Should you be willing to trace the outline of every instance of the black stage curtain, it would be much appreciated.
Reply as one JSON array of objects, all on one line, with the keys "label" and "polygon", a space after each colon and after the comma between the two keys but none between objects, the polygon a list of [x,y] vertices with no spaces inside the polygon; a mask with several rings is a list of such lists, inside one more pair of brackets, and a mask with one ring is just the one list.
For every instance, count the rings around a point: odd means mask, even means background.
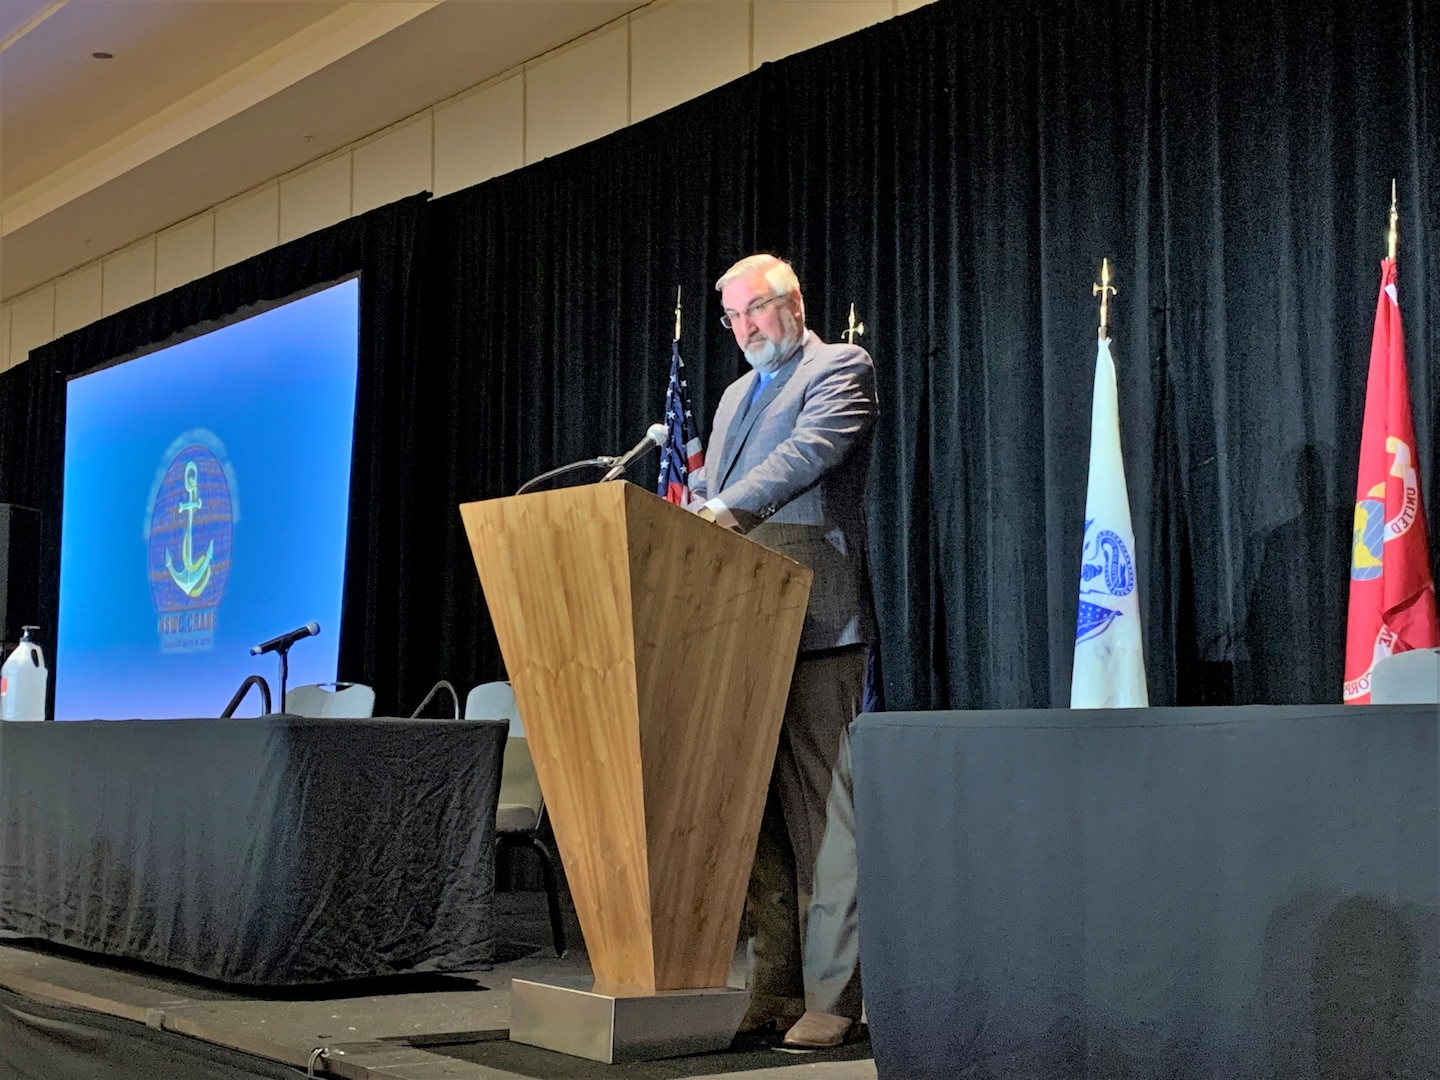
[{"label": "black stage curtain", "polygon": [[[708,418],[724,387],[740,372],[734,343],[716,322],[712,272],[757,243],[752,226],[757,135],[749,125],[759,104],[753,80],[743,81],[592,145],[432,204],[432,308],[426,323],[434,341],[425,351],[434,358],[419,391],[425,411],[441,421],[423,431],[411,459],[437,462],[428,496],[416,504],[434,556],[408,580],[414,618],[426,621],[438,609],[445,631],[426,681],[456,671],[469,684],[503,669],[456,504],[511,494],[529,477],[561,463],[624,450],[662,415],[678,287],[686,319],[681,342],[696,410]],[[629,478],[654,490],[654,455],[632,470]],[[409,635],[423,633],[423,624],[410,624]],[[577,473],[578,483],[599,478]]]},{"label": "black stage curtain", "polygon": [[407,576],[414,619],[442,610],[447,631],[433,673],[494,673],[500,664],[453,504],[508,494],[527,476],[567,460],[627,447],[661,411],[676,286],[685,289],[683,350],[706,431],[722,387],[743,369],[710,286],[735,256],[770,248],[796,262],[812,328],[836,341],[854,300],[878,366],[884,415],[876,442],[869,532],[890,707],[1036,707],[1068,702],[1098,309],[1090,293],[1103,254],[1117,266],[1112,317],[1127,471],[1136,531],[1152,703],[1314,702],[1339,700],[1358,440],[1391,177],[1399,180],[1402,303],[1431,535],[1439,534],[1433,418],[1440,378],[1437,184],[1440,180],[1440,8],[1428,0],[1401,4],[1326,0],[1297,9],[1279,0],[1094,4],[1052,1],[1039,6],[940,3],[783,62],[609,138],[433,204],[432,360],[416,396],[435,423],[418,432],[413,461],[438,463],[419,532],[441,539]]},{"label": "black stage curtain", "polygon": [[[340,633],[340,676],[371,683],[373,673],[390,674],[397,665],[397,645],[387,628],[394,626],[401,595],[401,544],[406,539],[395,523],[375,513],[402,513],[409,495],[408,471],[402,467],[400,441],[407,438],[409,404],[418,356],[418,321],[424,288],[427,197],[422,195],[373,211],[245,261],[109,317],[34,351],[30,359],[0,376],[0,500],[42,510],[40,637],[55,670],[54,634],[57,618],[66,380],[113,359],[164,342],[198,324],[223,320],[239,311],[359,273],[361,281],[360,353],[346,577],[341,628],[321,628]],[[392,675],[381,712],[396,712]],[[292,432],[297,459],[304,455],[304,432]],[[373,624],[388,630],[378,637],[365,628]]]},{"label": "black stage curtain", "polygon": [[[676,286],[684,288],[683,350],[705,429],[723,387],[743,369],[710,286],[735,256],[769,248],[796,262],[812,328],[835,341],[855,301],[878,366],[884,414],[876,440],[869,537],[891,708],[1060,706],[1068,697],[1085,488],[1096,308],[1089,290],[1103,254],[1117,266],[1112,322],[1153,703],[1338,701],[1358,439],[1390,177],[1400,183],[1402,301],[1431,535],[1440,533],[1433,430],[1440,376],[1437,184],[1440,180],[1440,4],[1324,0],[1298,8],[1275,0],[986,5],[943,1],[780,63],[605,139],[433,203],[384,256],[386,295],[367,290],[367,325],[383,319],[388,347],[366,338],[341,675],[376,685],[380,711],[405,713],[438,676],[466,686],[503,670],[455,505],[511,493],[524,478],[567,460],[627,448],[662,409]],[[0,495],[58,509],[60,384],[33,361],[0,378]],[[46,372],[106,340],[108,321],[36,354]],[[311,257],[309,238],[252,262]],[[188,286],[206,295],[234,277]],[[634,474],[648,485],[653,459]]]}]

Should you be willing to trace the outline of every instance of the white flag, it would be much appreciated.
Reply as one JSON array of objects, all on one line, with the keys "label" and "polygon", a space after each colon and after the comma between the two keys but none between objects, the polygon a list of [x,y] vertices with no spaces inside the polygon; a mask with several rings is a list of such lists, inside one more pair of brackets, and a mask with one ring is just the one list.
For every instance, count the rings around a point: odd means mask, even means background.
[{"label": "white flag", "polygon": [[1117,380],[1108,340],[1100,339],[1097,351],[1083,551],[1070,708],[1143,707],[1148,705],[1134,555],[1134,539],[1119,435]]}]

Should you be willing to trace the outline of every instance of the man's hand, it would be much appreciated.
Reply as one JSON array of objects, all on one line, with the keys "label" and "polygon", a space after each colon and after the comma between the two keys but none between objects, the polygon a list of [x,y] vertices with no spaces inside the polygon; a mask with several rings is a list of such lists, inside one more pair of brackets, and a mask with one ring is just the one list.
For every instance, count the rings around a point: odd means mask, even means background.
[{"label": "man's hand", "polygon": [[714,511],[708,506],[701,506],[696,512],[697,516],[704,520],[713,523],[717,523],[717,517]]}]

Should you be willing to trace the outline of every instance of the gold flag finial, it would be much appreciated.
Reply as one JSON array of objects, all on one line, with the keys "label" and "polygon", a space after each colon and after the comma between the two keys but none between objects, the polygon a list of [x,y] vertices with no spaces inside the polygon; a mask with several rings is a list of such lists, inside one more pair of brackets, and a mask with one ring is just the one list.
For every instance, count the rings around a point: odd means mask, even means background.
[{"label": "gold flag finial", "polygon": [[1092,296],[1099,295],[1101,299],[1100,304],[1099,327],[1098,335],[1101,340],[1108,340],[1108,310],[1109,296],[1116,294],[1116,289],[1110,284],[1111,276],[1107,257],[1102,262],[1101,282],[1097,284],[1092,283]]},{"label": "gold flag finial", "polygon": [[681,337],[681,327],[682,323],[681,306],[681,287],[677,287],[677,298],[675,312],[675,324],[674,339],[677,343]]},{"label": "gold flag finial", "polygon": [[856,337],[865,334],[865,323],[856,321],[856,312],[855,303],[851,302],[847,328],[842,334],[850,345],[854,345]]},{"label": "gold flag finial", "polygon": [[1393,260],[1397,257],[1398,243],[1398,217],[1396,191],[1396,182],[1392,177],[1392,196],[1388,218],[1387,247],[1388,257]]}]

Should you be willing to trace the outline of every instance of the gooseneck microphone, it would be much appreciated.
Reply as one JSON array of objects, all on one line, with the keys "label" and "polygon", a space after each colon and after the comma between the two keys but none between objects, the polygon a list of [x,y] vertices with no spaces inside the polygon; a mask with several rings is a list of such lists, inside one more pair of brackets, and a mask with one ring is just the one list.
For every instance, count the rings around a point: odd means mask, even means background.
[{"label": "gooseneck microphone", "polygon": [[612,480],[622,475],[634,461],[645,454],[653,447],[662,446],[668,433],[668,427],[661,423],[654,423],[648,429],[644,438],[627,452],[616,460],[610,469],[601,477],[601,482]]},{"label": "gooseneck microphone", "polygon": [[255,646],[249,651],[253,657],[272,652],[285,650],[298,641],[311,636],[317,635],[320,631],[319,623],[312,621],[305,625],[271,639]]},{"label": "gooseneck microphone", "polygon": [[525,482],[517,491],[517,495],[526,493],[540,484],[555,477],[582,469],[593,468],[602,468],[607,470],[599,482],[609,481],[621,476],[632,463],[654,446],[662,446],[669,431],[665,424],[657,423],[650,426],[644,438],[625,454],[619,457],[603,456],[588,458],[559,466],[542,473]]}]

